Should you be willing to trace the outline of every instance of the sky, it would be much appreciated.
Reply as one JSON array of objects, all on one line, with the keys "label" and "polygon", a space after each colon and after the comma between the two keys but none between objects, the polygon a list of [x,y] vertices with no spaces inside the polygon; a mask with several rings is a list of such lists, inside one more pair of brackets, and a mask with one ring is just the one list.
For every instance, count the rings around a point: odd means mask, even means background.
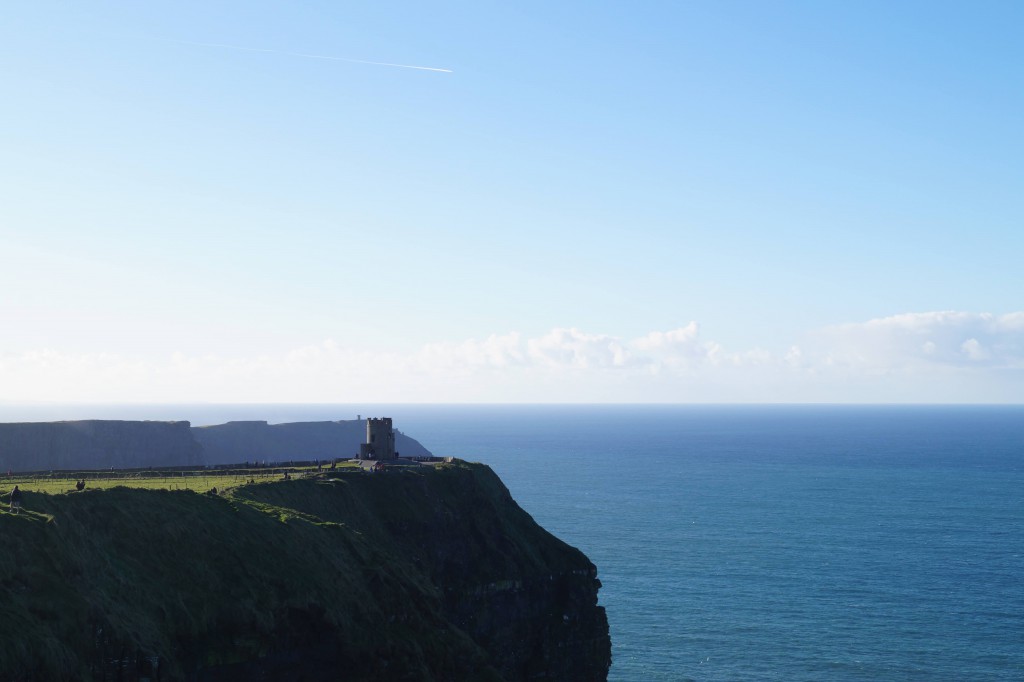
[{"label": "sky", "polygon": [[39,2],[5,5],[0,36],[0,402],[693,402],[1024,403],[1024,44],[1019,39],[1024,6],[1013,2],[402,2]]}]

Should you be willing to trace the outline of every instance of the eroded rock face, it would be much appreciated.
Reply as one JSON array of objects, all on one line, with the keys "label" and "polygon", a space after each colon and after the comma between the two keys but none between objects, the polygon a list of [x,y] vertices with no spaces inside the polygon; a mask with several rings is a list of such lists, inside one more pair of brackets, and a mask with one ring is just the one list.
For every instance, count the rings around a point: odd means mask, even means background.
[{"label": "eroded rock face", "polygon": [[434,498],[432,486],[409,476],[401,481],[406,495],[429,500],[411,520],[395,513],[383,519],[410,557],[442,588],[445,617],[472,637],[490,656],[491,662],[506,681],[544,679],[581,682],[606,679],[610,663],[610,640],[605,610],[597,604],[599,582],[596,568],[583,553],[549,534],[515,503],[505,486],[489,467],[472,466],[438,472],[457,493],[452,499]]},{"label": "eroded rock face", "polygon": [[[586,682],[605,680],[610,666],[611,648],[606,612],[596,601],[600,586],[596,568],[583,553],[545,531],[513,499],[501,480],[487,466],[459,463],[453,466],[419,472],[404,471],[324,482],[295,501],[298,509],[326,521],[342,523],[391,557],[387,576],[408,575],[423,579],[440,599],[438,613],[449,627],[464,634],[485,653],[486,666],[507,682],[543,679]],[[245,493],[273,505],[281,502],[282,487],[246,489]]]},{"label": "eroded rock face", "polygon": [[393,485],[404,499],[419,501],[415,504],[390,505],[379,512],[379,521],[407,557],[441,589],[444,616],[488,653],[492,664],[506,680],[548,679],[579,682],[606,679],[610,663],[610,641],[605,610],[596,604],[599,586],[596,567],[579,551],[545,531],[515,502],[505,486],[489,467],[466,464],[433,472],[429,477],[397,476],[395,481],[373,479],[375,486]]},{"label": "eroded rock face", "polygon": [[331,476],[246,485],[213,496],[180,491],[117,488],[51,496],[26,494],[24,515],[0,514],[0,531],[9,549],[0,555],[0,679],[152,679],[158,667],[162,679],[233,680],[389,680],[448,681],[605,680],[610,662],[610,642],[604,609],[597,604],[596,568],[582,553],[543,530],[513,500],[495,474],[484,465],[457,464],[373,473],[340,470]]},{"label": "eroded rock face", "polygon": [[491,653],[493,663],[506,680],[550,679],[581,682],[606,679],[610,662],[610,642],[606,617],[602,607],[597,607],[597,588],[596,569],[591,568],[524,579],[500,581],[483,587],[455,588],[446,591],[445,604],[449,617]]},{"label": "eroded rock face", "polygon": [[202,449],[192,436],[189,422],[94,420],[79,421],[24,423],[0,423],[0,470],[31,471],[54,469],[72,470],[77,469],[138,468],[153,466],[190,466],[204,463]]}]

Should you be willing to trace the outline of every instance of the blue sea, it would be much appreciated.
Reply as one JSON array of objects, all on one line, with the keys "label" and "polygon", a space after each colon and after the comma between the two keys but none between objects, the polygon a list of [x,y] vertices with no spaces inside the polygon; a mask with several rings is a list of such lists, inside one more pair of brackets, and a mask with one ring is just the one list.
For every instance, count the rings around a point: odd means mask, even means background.
[{"label": "blue sea", "polygon": [[699,680],[1024,680],[1024,408],[985,406],[323,406],[186,406],[39,409],[37,413],[0,405],[0,420],[98,417],[188,419],[198,424],[251,417],[280,421],[355,418],[356,414],[394,417],[396,426],[438,454],[485,462],[498,472],[518,502],[545,528],[584,551],[598,567],[613,640],[612,681]]}]

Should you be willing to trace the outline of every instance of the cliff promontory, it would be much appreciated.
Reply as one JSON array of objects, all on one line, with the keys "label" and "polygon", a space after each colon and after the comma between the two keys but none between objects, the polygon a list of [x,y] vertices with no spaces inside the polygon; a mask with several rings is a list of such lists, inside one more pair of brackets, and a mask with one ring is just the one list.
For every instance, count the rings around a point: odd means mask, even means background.
[{"label": "cliff promontory", "polygon": [[0,679],[29,680],[538,680],[605,680],[610,661],[610,642],[604,609],[597,605],[598,582],[594,565],[580,552],[549,534],[515,503],[497,476],[486,466],[457,462],[436,467],[400,467],[373,474],[349,468],[293,480],[245,484],[215,493],[118,488],[53,495],[26,493],[23,514],[0,513],[0,594]]},{"label": "cliff promontory", "polygon": [[[193,435],[204,451],[207,463],[216,464],[256,460],[306,460],[354,457],[359,451],[359,446],[366,438],[366,420],[342,420],[337,421],[303,422],[271,424],[265,421],[236,421],[210,426],[192,427]],[[396,448],[402,456],[430,456],[430,452],[414,439],[398,432],[396,436]]]},{"label": "cliff promontory", "polygon": [[[270,424],[265,421],[236,421],[218,425],[193,427],[186,421],[83,420],[55,422],[0,423],[0,472],[99,469],[118,469],[221,464],[251,461],[275,461],[350,458],[357,454],[366,434],[366,420],[351,420]],[[396,449],[404,457],[429,456],[430,452],[414,439],[396,431]]]},{"label": "cliff promontory", "polygon": [[189,421],[146,421],[84,420],[56,422],[0,423],[0,466],[3,470],[24,471],[53,469],[138,468],[152,466],[187,466],[205,463],[202,448],[193,438]]}]

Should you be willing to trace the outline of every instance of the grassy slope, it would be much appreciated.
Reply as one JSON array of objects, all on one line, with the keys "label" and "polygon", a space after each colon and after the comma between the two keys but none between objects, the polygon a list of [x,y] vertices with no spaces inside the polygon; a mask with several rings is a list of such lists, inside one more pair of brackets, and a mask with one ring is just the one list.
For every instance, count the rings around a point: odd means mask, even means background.
[{"label": "grassy slope", "polygon": [[[337,471],[335,477],[242,485],[219,497],[172,490],[116,488],[54,495],[27,492],[23,515],[0,514],[0,535],[5,541],[0,560],[0,677],[54,679],[98,676],[115,659],[142,655],[161,656],[164,674],[182,676],[200,669],[299,651],[307,659],[321,655],[343,661],[351,679],[368,679],[407,670],[412,679],[491,679],[482,650],[442,616],[437,571],[448,571],[463,583],[483,586],[523,572],[571,570],[583,556],[537,527],[511,500],[500,481],[484,466],[459,464],[440,468],[379,474]],[[429,534],[439,520],[473,545],[472,557],[451,557]]]}]

